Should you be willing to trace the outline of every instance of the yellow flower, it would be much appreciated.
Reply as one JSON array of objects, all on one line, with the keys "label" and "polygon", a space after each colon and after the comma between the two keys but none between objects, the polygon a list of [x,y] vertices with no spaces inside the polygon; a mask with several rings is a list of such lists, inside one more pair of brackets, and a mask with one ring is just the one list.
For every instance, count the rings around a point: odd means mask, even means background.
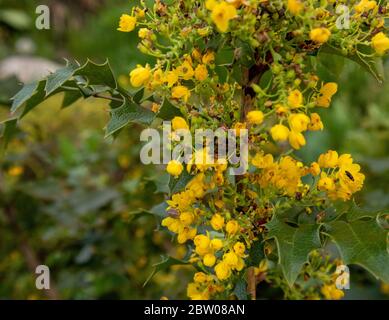
[{"label": "yellow flower", "polygon": [[289,142],[292,147],[297,150],[298,150],[303,146],[307,143],[306,142],[305,138],[302,133],[298,132],[292,130],[289,135]]},{"label": "yellow flower", "polygon": [[191,64],[188,60],[185,60],[177,69],[177,71],[179,75],[180,76],[185,80],[189,80],[194,76],[194,72],[193,68]]},{"label": "yellow flower", "polygon": [[176,70],[171,71],[167,72],[165,79],[168,85],[168,87],[172,87],[175,83],[177,83],[179,78],[178,73]]},{"label": "yellow flower", "polygon": [[215,263],[216,261],[216,257],[212,254],[209,253],[207,254],[203,257],[203,261],[204,265],[208,267],[212,267]]},{"label": "yellow flower", "polygon": [[175,177],[177,177],[182,173],[183,169],[183,165],[177,160],[172,160],[168,162],[167,169],[166,169],[169,174]]},{"label": "yellow flower", "polygon": [[377,2],[375,1],[366,0],[362,0],[357,4],[355,6],[355,11],[360,14],[361,13],[375,9],[377,6]]},{"label": "yellow flower", "polygon": [[153,79],[151,84],[155,87],[161,85],[165,82],[163,71],[160,69],[158,69],[154,71],[153,75]]},{"label": "yellow flower", "polygon": [[252,164],[258,168],[262,169],[267,168],[273,166],[273,159],[274,161],[272,154],[269,154],[263,155],[263,153],[257,153],[253,159],[252,160]]},{"label": "yellow flower", "polygon": [[338,88],[338,86],[337,84],[332,82],[333,83],[326,83],[320,90],[320,94],[316,101],[316,105],[320,107],[324,107],[327,108],[330,106],[333,95],[337,92]]},{"label": "yellow flower", "polygon": [[214,10],[212,9],[217,5],[217,1],[215,0],[206,0],[205,7],[206,5],[206,9],[210,10]]},{"label": "yellow flower", "polygon": [[146,28],[140,28],[138,32],[138,34],[139,38],[144,39],[148,37],[148,35],[152,32],[148,29]]},{"label": "yellow flower", "polygon": [[210,243],[211,248],[217,251],[218,250],[219,250],[223,247],[223,243],[222,240],[218,239],[212,239]]},{"label": "yellow flower", "polygon": [[321,168],[335,168],[338,164],[338,154],[336,151],[330,150],[323,154],[322,154],[319,156],[318,163]]},{"label": "yellow flower", "polygon": [[235,220],[230,220],[226,225],[226,232],[231,235],[235,234],[239,229],[239,225],[237,221]]},{"label": "yellow flower", "polygon": [[131,16],[127,14],[123,14],[120,18],[118,31],[125,32],[130,32],[134,30],[136,25],[137,20],[136,17]]},{"label": "yellow flower", "polygon": [[310,167],[309,170],[310,173],[314,176],[316,176],[320,174],[321,170],[319,164],[317,162],[313,162]]},{"label": "yellow flower", "polygon": [[323,191],[333,191],[335,188],[335,184],[333,179],[327,176],[328,175],[324,172],[323,171],[317,185],[318,190]]},{"label": "yellow flower", "polygon": [[308,126],[308,130],[315,131],[323,130],[324,126],[318,113],[312,113],[310,117],[310,122]]},{"label": "yellow flower", "polygon": [[326,28],[322,27],[320,28],[316,28],[310,31],[310,39],[315,42],[321,44],[326,43],[329,39],[331,35],[331,31]]},{"label": "yellow flower", "polygon": [[385,53],[388,49],[389,51],[389,38],[382,32],[381,32],[377,34],[372,38],[372,45],[375,51],[380,55],[386,54]]},{"label": "yellow flower", "polygon": [[207,65],[207,64],[211,64],[215,59],[215,56],[213,51],[207,51],[205,55],[202,58],[202,62]]},{"label": "yellow flower", "polygon": [[132,86],[135,87],[139,87],[144,85],[147,84],[151,77],[150,67],[147,64],[146,68],[139,65],[135,69],[130,72],[130,81]]},{"label": "yellow flower", "polygon": [[14,177],[19,176],[24,173],[24,168],[20,166],[13,166],[8,169],[8,173],[9,175]]},{"label": "yellow flower", "polygon": [[208,248],[210,244],[210,238],[205,235],[198,235],[194,238],[194,242],[195,246],[201,249],[208,249]]},{"label": "yellow flower", "polygon": [[218,215],[217,213],[213,215],[210,222],[213,229],[215,230],[219,230],[223,228],[224,224],[224,217],[222,217],[219,213]]},{"label": "yellow flower", "polygon": [[208,76],[208,71],[206,66],[202,64],[201,64],[197,66],[194,72],[194,73],[196,80],[200,81],[204,81]]},{"label": "yellow flower", "polygon": [[264,119],[264,115],[262,111],[249,111],[247,115],[247,121],[251,124],[258,125],[262,123]]},{"label": "yellow flower", "polygon": [[179,218],[180,220],[183,224],[188,226],[192,224],[194,220],[194,214],[190,212],[185,212],[181,213]]},{"label": "yellow flower", "polygon": [[229,252],[223,255],[223,260],[226,264],[232,268],[234,268],[238,265],[238,261],[239,261],[238,257],[236,253],[232,251],[229,251]]},{"label": "yellow flower", "polygon": [[221,1],[223,2],[217,4],[212,7],[211,20],[215,23],[217,27],[220,32],[227,32],[230,20],[236,17],[237,13],[236,9],[233,5],[229,4],[224,1]]},{"label": "yellow flower", "polygon": [[297,113],[299,114],[294,114],[290,115],[288,119],[289,125],[292,131],[299,132],[301,132],[306,131],[310,122],[310,118],[306,115],[302,113]]},{"label": "yellow flower", "polygon": [[299,0],[288,0],[287,7],[290,12],[294,15],[298,15],[302,10],[304,7],[303,3]]},{"label": "yellow flower", "polygon": [[339,178],[339,182],[342,188],[352,193],[354,193],[362,189],[365,177],[361,172],[360,174],[360,166],[357,164],[350,163],[352,164],[348,164],[341,166],[337,176]]},{"label": "yellow flower", "polygon": [[182,99],[186,102],[187,102],[190,96],[190,92],[188,88],[184,86],[177,86],[172,89],[172,97],[176,99]]},{"label": "yellow flower", "polygon": [[215,273],[218,279],[222,281],[228,279],[231,275],[231,269],[228,265],[228,264],[223,261],[221,262],[219,262],[215,267]]},{"label": "yellow flower", "polygon": [[329,285],[325,285],[321,288],[321,292],[327,300],[338,300],[344,297],[344,292],[341,290],[337,289],[335,285],[333,284]]},{"label": "yellow flower", "polygon": [[205,273],[201,272],[196,272],[194,275],[194,279],[193,277],[194,282],[201,283],[207,282],[208,281],[208,277]]},{"label": "yellow flower", "polygon": [[285,126],[280,124],[276,124],[278,125],[273,126],[270,131],[272,137],[274,141],[284,141],[288,139],[289,133],[290,132],[288,128]]},{"label": "yellow flower", "polygon": [[189,127],[185,119],[177,116],[172,119],[172,128],[174,131],[177,130],[182,129],[189,130]]},{"label": "yellow flower", "polygon": [[303,97],[302,93],[298,90],[294,90],[289,94],[288,99],[288,105],[292,108],[298,108],[302,106],[303,101]]},{"label": "yellow flower", "polygon": [[244,255],[245,251],[245,246],[242,242],[238,242],[234,244],[233,248],[236,254],[241,257]]}]

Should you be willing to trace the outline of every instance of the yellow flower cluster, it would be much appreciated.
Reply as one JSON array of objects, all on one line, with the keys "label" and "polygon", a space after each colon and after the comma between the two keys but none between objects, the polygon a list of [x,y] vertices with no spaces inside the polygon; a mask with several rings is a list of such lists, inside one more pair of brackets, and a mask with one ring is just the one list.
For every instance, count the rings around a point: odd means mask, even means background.
[{"label": "yellow flower cluster", "polygon": [[[199,269],[186,291],[191,299],[207,299],[230,295],[238,273],[251,267],[245,259],[254,242],[267,233],[266,224],[277,212],[294,206],[298,200],[305,206],[308,213],[321,211],[334,200],[348,200],[363,187],[364,177],[358,164],[347,154],[340,155],[331,150],[321,155],[316,162],[306,165],[296,159],[292,152],[306,145],[306,131],[322,131],[324,126],[317,108],[329,108],[338,89],[336,82],[324,83],[319,79],[311,62],[322,49],[334,49],[349,57],[369,58],[382,55],[389,50],[389,43],[384,22],[388,11],[380,2],[368,0],[338,1],[319,1],[288,0],[278,1],[208,0],[202,1],[191,0],[187,1],[171,1],[169,5],[160,0],[149,6],[141,1],[142,9],[135,7],[131,14],[123,14],[119,22],[119,31],[129,32],[138,28],[139,50],[155,59],[155,65],[139,65],[130,72],[130,85],[152,94],[149,99],[145,96],[142,106],[158,113],[163,102],[167,100],[181,111],[182,117],[174,117],[171,122],[173,131],[170,143],[174,148],[178,130],[233,128],[238,136],[244,128],[248,130],[250,163],[248,174],[232,178],[227,173],[229,159],[218,159],[206,144],[193,149],[193,155],[185,167],[182,163],[182,154],[167,164],[166,170],[175,182],[189,174],[192,178],[185,188],[169,196],[168,207],[162,225],[175,235],[179,244],[186,243],[190,248],[190,262]],[[336,4],[346,4],[352,8],[352,22],[349,29],[337,28]],[[322,297],[334,299],[342,298],[341,292],[323,280]],[[257,274],[276,272],[266,258],[254,267]],[[369,47],[370,53],[360,53],[361,46]],[[283,281],[278,273],[277,283]]]}]

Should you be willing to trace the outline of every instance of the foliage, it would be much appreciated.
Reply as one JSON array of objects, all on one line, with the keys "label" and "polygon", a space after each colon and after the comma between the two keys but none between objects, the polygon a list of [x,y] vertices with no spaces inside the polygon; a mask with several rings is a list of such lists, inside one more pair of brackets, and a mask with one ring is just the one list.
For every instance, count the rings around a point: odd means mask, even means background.
[{"label": "foliage", "polygon": [[[72,92],[83,98],[98,97],[110,100],[111,118],[106,128],[106,136],[117,135],[129,122],[157,126],[161,120],[172,120],[173,130],[223,127],[238,130],[248,129],[250,145],[250,172],[233,180],[228,174],[228,160],[221,158],[215,163],[204,163],[203,158],[209,151],[208,145],[196,150],[186,170],[176,159],[166,167],[171,176],[169,186],[159,187],[168,193],[169,199],[157,208],[164,209],[162,225],[175,235],[179,244],[187,243],[189,247],[187,258],[182,263],[192,263],[198,270],[186,291],[191,299],[226,298],[234,294],[242,299],[242,277],[247,274],[248,292],[255,299],[257,282],[265,280],[282,289],[286,298],[314,298],[339,299],[344,295],[334,284],[334,266],[343,263],[360,265],[385,282],[389,281],[387,271],[388,262],[386,212],[359,214],[359,209],[347,207],[345,211],[337,202],[350,200],[353,194],[361,190],[365,177],[349,154],[340,155],[332,150],[320,155],[316,161],[305,165],[292,153],[306,146],[305,131],[321,131],[324,126],[315,108],[328,108],[337,89],[335,82],[321,83],[317,75],[317,62],[324,53],[356,61],[381,81],[382,75],[376,59],[389,49],[389,40],[385,35],[386,8],[373,1],[351,1],[354,20],[350,29],[336,29],[336,6],[333,2],[267,1],[208,1],[145,2],[120,18],[119,31],[132,32],[139,25],[140,51],[157,59],[154,66],[137,66],[130,74],[131,89],[127,90],[118,85],[107,63],[97,64],[88,61],[82,66],[75,62],[40,82],[26,85],[14,98],[11,110],[18,113],[5,123],[3,141],[7,142],[16,122],[45,99],[61,91]],[[255,268],[249,265],[252,245],[263,240],[264,257]],[[334,260],[317,253],[332,241],[337,245],[342,259]],[[316,282],[315,286],[300,285],[304,273]],[[178,263],[168,258],[161,265]]]}]

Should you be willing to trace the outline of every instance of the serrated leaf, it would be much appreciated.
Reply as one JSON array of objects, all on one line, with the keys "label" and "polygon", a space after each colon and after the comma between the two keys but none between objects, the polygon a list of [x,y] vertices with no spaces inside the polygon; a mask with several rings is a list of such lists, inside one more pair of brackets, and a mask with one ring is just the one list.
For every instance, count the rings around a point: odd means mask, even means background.
[{"label": "serrated leaf", "polygon": [[12,98],[13,101],[11,109],[11,113],[15,113],[28,99],[36,93],[36,89],[38,88],[39,82],[35,82],[28,84],[24,85],[22,89]]},{"label": "serrated leaf", "polygon": [[155,116],[153,112],[134,103],[129,102],[125,100],[123,105],[117,108],[111,109],[111,118],[106,128],[106,137],[110,136],[131,122],[142,124],[150,124],[154,120]]},{"label": "serrated leaf", "polygon": [[41,103],[47,98],[45,92],[45,80],[41,80],[43,81],[40,81],[36,90],[35,94],[30,97],[26,102],[22,113],[20,116],[20,118],[24,117],[25,115]]},{"label": "serrated leaf", "polygon": [[341,221],[336,221],[328,224],[328,229],[326,232],[339,249],[342,259],[345,264],[356,264],[361,266],[383,281],[389,283],[389,263],[388,240],[388,231],[385,230],[378,224],[376,219],[372,219],[368,221],[356,220],[351,222]]},{"label": "serrated leaf", "polygon": [[274,238],[276,242],[278,250],[279,263],[286,279],[289,285],[292,286],[299,274],[303,265],[307,262],[309,253],[314,250],[321,247],[319,232],[320,225],[312,224],[301,225],[297,227],[292,227],[278,219],[275,215],[270,222],[266,224],[268,231],[267,239]]},{"label": "serrated leaf", "polygon": [[74,75],[81,76],[87,79],[87,83],[89,86],[98,85],[105,85],[111,88],[115,89],[117,88],[117,84],[116,80],[114,76],[108,60],[104,64],[99,64],[95,63],[88,59],[86,63],[76,71]]},{"label": "serrated leaf", "polygon": [[149,281],[153,278],[156,273],[169,269],[171,266],[176,265],[186,265],[189,263],[188,262],[174,258],[169,256],[169,257],[158,263],[153,265],[154,269],[153,271],[143,285],[144,286],[146,286]]},{"label": "serrated leaf", "polygon": [[157,117],[162,119],[165,120],[170,120],[174,118],[176,116],[183,116],[180,110],[175,106],[167,99],[164,99],[164,100],[160,108],[158,114],[157,112]]},{"label": "serrated leaf", "polygon": [[46,96],[50,95],[52,93],[72,77],[75,72],[79,67],[80,66],[76,63],[68,62],[67,66],[56,71],[48,76],[47,79],[45,88]]}]

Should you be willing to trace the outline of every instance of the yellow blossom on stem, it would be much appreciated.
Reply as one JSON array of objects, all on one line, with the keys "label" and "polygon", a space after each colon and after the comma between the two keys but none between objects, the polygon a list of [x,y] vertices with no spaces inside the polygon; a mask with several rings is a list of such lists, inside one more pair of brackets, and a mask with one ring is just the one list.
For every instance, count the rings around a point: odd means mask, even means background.
[{"label": "yellow blossom on stem", "polygon": [[129,14],[124,14],[120,16],[119,27],[117,30],[123,32],[130,32],[134,30],[136,25],[137,20],[136,17],[128,15]]},{"label": "yellow blossom on stem", "polygon": [[316,28],[310,31],[310,39],[315,42],[321,44],[326,43],[329,39],[331,35],[331,33],[329,29],[322,27],[318,28]]},{"label": "yellow blossom on stem", "polygon": [[167,169],[166,169],[169,174],[175,177],[179,176],[182,172],[183,170],[183,166],[180,161],[176,160],[172,160],[168,162]]},{"label": "yellow blossom on stem", "polygon": [[236,8],[232,5],[224,1],[221,2],[216,4],[212,6],[212,10],[211,17],[212,21],[216,24],[217,27],[220,32],[227,32],[229,25],[229,21],[234,18],[236,17],[237,13]]},{"label": "yellow blossom on stem", "polygon": [[186,102],[187,102],[191,94],[188,88],[184,86],[177,86],[172,89],[172,97],[176,99],[182,99]]},{"label": "yellow blossom on stem", "polygon": [[135,69],[130,72],[130,81],[132,86],[135,87],[140,87],[148,83],[151,77],[151,73],[150,68],[147,64],[146,68],[139,65]]}]

